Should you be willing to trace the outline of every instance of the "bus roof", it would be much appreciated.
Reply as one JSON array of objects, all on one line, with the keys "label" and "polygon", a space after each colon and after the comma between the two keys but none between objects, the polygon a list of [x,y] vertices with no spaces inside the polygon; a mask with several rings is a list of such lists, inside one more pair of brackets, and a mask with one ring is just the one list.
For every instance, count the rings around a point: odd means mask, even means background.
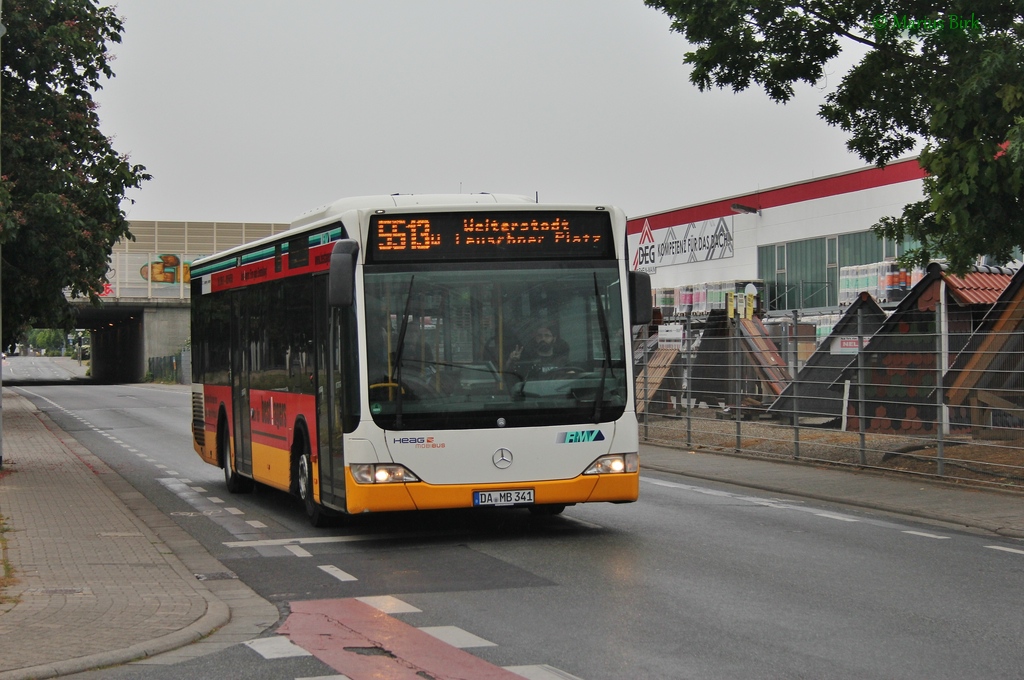
[{"label": "bus roof", "polygon": [[352,210],[383,209],[421,205],[461,205],[491,203],[496,204],[510,204],[536,203],[533,199],[521,195],[504,194],[476,193],[474,194],[399,194],[345,198],[302,214],[292,221],[289,229],[294,229],[325,220]]}]

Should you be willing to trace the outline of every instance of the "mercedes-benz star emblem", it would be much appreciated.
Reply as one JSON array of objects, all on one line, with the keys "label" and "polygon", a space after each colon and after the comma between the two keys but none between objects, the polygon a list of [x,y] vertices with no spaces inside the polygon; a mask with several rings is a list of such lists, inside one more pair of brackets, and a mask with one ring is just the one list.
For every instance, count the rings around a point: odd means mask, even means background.
[{"label": "mercedes-benz star emblem", "polygon": [[511,466],[513,459],[512,453],[508,449],[500,448],[492,455],[492,461],[495,466],[500,469],[505,469]]}]

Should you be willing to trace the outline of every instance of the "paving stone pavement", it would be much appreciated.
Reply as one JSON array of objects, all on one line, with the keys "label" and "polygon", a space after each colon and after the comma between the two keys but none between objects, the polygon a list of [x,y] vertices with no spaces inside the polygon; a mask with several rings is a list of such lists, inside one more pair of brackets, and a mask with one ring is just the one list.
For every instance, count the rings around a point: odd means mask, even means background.
[{"label": "paving stone pavement", "polygon": [[[16,581],[0,595],[0,680],[51,677],[154,655],[188,645],[221,628],[218,640],[222,646],[254,638],[279,619],[277,610],[238,581],[202,582],[194,574],[227,571],[196,543],[106,465],[60,429],[25,398],[9,390],[3,390],[3,438],[4,464],[0,479],[0,516],[4,520],[5,558],[14,568]],[[186,656],[212,650],[210,642]]]},{"label": "paving stone pavement", "polygon": [[[16,582],[0,594],[0,680],[52,677],[134,660],[165,664],[196,657],[256,638],[280,620],[277,608],[236,579],[200,581],[195,576],[229,571],[189,535],[100,460],[14,391],[3,389],[3,468],[0,472],[0,511],[7,545],[3,557],[14,567]],[[971,489],[893,476],[640,445],[642,468],[770,491],[871,508],[998,534],[1011,539],[1024,539],[1024,495]]]}]

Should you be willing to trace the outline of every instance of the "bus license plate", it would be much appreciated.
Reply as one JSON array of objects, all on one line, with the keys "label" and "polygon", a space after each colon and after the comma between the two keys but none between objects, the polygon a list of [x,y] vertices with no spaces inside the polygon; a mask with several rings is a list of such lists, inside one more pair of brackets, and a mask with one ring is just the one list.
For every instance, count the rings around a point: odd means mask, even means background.
[{"label": "bus license plate", "polygon": [[473,499],[474,506],[496,506],[513,505],[534,504],[534,489],[523,489],[516,490],[480,491],[474,492]]}]

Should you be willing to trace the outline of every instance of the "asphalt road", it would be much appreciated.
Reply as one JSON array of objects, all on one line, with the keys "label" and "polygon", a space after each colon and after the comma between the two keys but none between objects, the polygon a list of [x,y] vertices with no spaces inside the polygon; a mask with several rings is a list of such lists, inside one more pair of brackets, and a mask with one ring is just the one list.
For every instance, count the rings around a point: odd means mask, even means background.
[{"label": "asphalt road", "polygon": [[[202,463],[191,447],[189,392],[185,387],[55,384],[16,387],[205,545],[224,565],[287,615],[293,602],[334,598],[390,596],[416,610],[393,615],[416,627],[449,627],[477,638],[468,651],[500,666],[542,665],[584,680],[636,678],[912,678],[1017,677],[1024,666],[1024,611],[1018,598],[1024,583],[1024,560],[985,548],[986,537],[867,512],[654,473],[644,473],[639,503],[571,507],[562,516],[538,520],[524,511],[462,512],[381,515],[322,530],[309,528],[298,500],[266,488],[238,497],[226,493],[220,470]],[[337,673],[312,657],[271,658],[258,646],[240,646],[177,666],[133,665],[75,676],[80,678],[311,678]]]}]

